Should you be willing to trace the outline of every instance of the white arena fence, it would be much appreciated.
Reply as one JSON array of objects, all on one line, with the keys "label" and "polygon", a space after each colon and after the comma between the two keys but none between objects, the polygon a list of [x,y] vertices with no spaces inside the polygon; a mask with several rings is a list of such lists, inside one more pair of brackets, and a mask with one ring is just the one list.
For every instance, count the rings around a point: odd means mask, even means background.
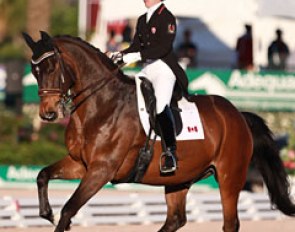
[{"label": "white arena fence", "polygon": [[[164,196],[158,193],[144,194],[129,194],[105,196],[97,196],[90,200],[79,212],[73,219],[73,224],[82,226],[105,225],[140,224],[163,223],[166,217],[166,205]],[[38,198],[18,198],[16,199],[9,197],[0,198],[0,228],[7,227],[33,227],[48,226],[52,224],[39,217]],[[264,193],[255,193],[241,192],[238,208],[240,220],[279,220],[286,217],[277,210],[273,209],[270,204],[269,197]],[[222,221],[222,209],[220,197],[217,193],[204,194],[190,193],[187,198],[187,209],[186,207],[188,221],[195,222]],[[66,197],[60,198],[49,198],[53,208],[54,214],[58,214],[67,199]]]}]

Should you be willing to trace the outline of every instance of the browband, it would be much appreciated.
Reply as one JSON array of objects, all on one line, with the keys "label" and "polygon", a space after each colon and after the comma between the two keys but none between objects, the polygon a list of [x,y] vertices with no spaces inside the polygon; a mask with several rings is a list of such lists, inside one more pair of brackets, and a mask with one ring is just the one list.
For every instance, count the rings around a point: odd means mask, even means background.
[{"label": "browband", "polygon": [[51,51],[49,52],[44,53],[41,57],[40,56],[37,60],[33,60],[32,58],[31,63],[35,65],[38,64],[45,59],[54,55],[55,55],[55,51]]}]

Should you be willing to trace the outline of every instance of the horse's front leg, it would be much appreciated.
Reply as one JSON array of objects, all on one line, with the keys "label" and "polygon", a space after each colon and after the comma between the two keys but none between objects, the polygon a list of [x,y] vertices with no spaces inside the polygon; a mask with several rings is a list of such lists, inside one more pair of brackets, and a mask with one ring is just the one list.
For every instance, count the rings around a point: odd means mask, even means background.
[{"label": "horse's front leg", "polygon": [[42,169],[39,173],[37,179],[38,192],[39,204],[39,215],[43,218],[48,219],[51,223],[55,224],[54,219],[53,213],[48,199],[48,184],[49,180],[54,179],[81,179],[85,172],[84,166],[80,163],[73,160],[70,156],[66,156],[66,157],[59,161],[53,164]]},{"label": "horse's front leg", "polygon": [[111,168],[106,162],[101,162],[98,164],[92,165],[88,167],[85,175],[82,179],[78,187],[74,193],[62,209],[59,222],[54,232],[62,232],[68,229],[69,224],[71,223],[71,219],[85,203],[103,187],[106,183],[112,179],[113,172],[110,172]]}]

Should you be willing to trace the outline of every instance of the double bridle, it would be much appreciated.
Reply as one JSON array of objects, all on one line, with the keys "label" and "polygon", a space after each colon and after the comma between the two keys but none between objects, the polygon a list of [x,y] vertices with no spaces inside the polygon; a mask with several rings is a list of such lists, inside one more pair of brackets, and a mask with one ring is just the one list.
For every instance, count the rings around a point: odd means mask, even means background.
[{"label": "double bridle", "polygon": [[[43,61],[53,56],[55,56],[59,64],[61,71],[60,79],[59,84],[59,88],[47,89],[40,89],[38,92],[39,97],[51,95],[60,97],[60,104],[62,108],[64,114],[68,107],[69,103],[71,104],[70,109],[70,114],[77,110],[78,107],[82,105],[85,101],[97,91],[103,88],[112,78],[98,80],[95,82],[90,84],[78,92],[76,93],[71,93],[71,88],[75,83],[75,79],[71,74],[70,76],[73,84],[66,89],[65,86],[66,82],[65,81],[65,72],[66,74],[65,64],[60,51],[55,47],[53,51],[46,52],[42,56],[35,60],[32,59],[31,62],[33,65],[37,65]],[[91,92],[85,96],[79,101],[74,104],[74,100],[80,96],[87,91]]]}]

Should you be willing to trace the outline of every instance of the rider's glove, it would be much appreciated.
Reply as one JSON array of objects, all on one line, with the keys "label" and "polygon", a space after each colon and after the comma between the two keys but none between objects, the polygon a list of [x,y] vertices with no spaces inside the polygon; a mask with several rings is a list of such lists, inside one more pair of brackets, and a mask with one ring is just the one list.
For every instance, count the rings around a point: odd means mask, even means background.
[{"label": "rider's glove", "polygon": [[141,60],[141,56],[140,52],[133,52],[135,53],[131,53],[123,54],[123,62],[127,65],[133,63],[134,63]]},{"label": "rider's glove", "polygon": [[114,63],[118,65],[119,64],[123,63],[123,54],[120,52],[107,52],[106,54]]},{"label": "rider's glove", "polygon": [[120,52],[113,52],[110,58],[112,59],[115,64],[119,64],[123,63],[123,54]]}]

